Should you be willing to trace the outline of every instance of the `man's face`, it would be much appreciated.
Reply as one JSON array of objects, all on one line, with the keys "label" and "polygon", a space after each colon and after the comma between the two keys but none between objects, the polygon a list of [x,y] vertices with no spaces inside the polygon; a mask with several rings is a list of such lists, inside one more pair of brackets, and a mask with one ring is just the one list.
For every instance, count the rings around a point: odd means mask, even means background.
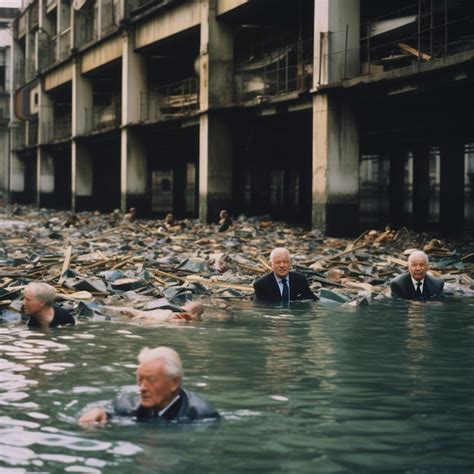
[{"label": "man's face", "polygon": [[45,305],[45,302],[40,300],[30,291],[25,291],[24,294],[24,302],[23,300],[25,314],[32,315],[38,314]]},{"label": "man's face", "polygon": [[273,261],[270,262],[272,270],[277,277],[282,278],[286,277],[290,271],[291,265],[291,260],[288,255],[284,252],[279,252],[274,256]]},{"label": "man's face", "polygon": [[141,399],[140,404],[147,408],[163,408],[170,403],[177,394],[180,387],[180,381],[179,377],[169,378],[165,372],[164,367],[164,361],[156,360],[140,364],[137,370],[137,383],[139,387]]},{"label": "man's face", "polygon": [[422,256],[416,256],[411,258],[409,262],[408,269],[410,274],[415,280],[419,281],[425,278],[428,269],[428,265],[426,259]]}]

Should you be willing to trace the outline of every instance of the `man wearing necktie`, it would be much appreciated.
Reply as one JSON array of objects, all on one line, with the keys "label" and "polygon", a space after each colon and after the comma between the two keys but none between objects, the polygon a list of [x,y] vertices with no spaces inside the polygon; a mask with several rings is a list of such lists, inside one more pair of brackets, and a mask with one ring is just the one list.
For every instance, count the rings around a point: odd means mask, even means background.
[{"label": "man wearing necktie", "polygon": [[284,307],[291,301],[306,299],[317,300],[318,298],[310,290],[305,276],[297,272],[291,271],[291,256],[289,252],[286,248],[274,248],[270,255],[270,265],[273,271],[254,282],[255,299],[260,301],[277,303],[280,302]]},{"label": "man wearing necktie", "polygon": [[415,251],[408,257],[408,272],[405,273],[395,278],[391,281],[391,286],[392,296],[404,299],[424,301],[431,300],[442,300],[444,297],[444,281],[427,274],[428,268],[428,257],[423,251]]}]

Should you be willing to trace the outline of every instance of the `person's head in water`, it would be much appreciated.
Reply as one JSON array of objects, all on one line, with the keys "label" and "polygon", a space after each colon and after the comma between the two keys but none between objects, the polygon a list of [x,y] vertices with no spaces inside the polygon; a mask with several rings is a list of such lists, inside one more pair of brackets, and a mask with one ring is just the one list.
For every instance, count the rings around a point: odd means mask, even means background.
[{"label": "person's head in water", "polygon": [[420,281],[424,279],[428,270],[428,256],[422,251],[417,250],[411,253],[408,259],[408,270],[412,278],[418,281]]},{"label": "person's head in water", "polygon": [[270,260],[270,265],[274,274],[280,278],[285,278],[288,274],[291,268],[291,256],[288,250],[282,247],[279,247],[272,250],[269,260]]},{"label": "person's head in water", "polygon": [[41,282],[33,282],[28,284],[24,290],[24,309],[26,314],[32,316],[40,316],[51,309],[56,297],[56,291],[51,285]]},{"label": "person's head in water", "polygon": [[146,347],[139,353],[138,357],[139,365],[136,373],[138,386],[140,393],[140,402],[143,407],[162,409],[172,402],[181,389],[183,377],[183,369],[180,357],[177,352],[168,347],[162,346],[151,349]]}]

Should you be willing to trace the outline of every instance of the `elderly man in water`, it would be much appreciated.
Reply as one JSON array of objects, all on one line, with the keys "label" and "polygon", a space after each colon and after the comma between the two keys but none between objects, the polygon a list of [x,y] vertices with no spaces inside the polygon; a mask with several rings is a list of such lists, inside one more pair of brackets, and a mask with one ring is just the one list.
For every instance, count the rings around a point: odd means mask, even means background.
[{"label": "elderly man in water", "polygon": [[99,407],[90,409],[79,418],[80,425],[88,425],[105,424],[111,416],[131,416],[140,422],[153,420],[160,421],[191,421],[199,419],[219,419],[219,413],[211,406],[196,395],[182,387],[183,377],[183,367],[178,353],[169,347],[161,346],[151,349],[145,347],[139,354],[138,359],[139,365],[136,372],[137,382],[139,393],[123,394],[116,398],[109,409]]},{"label": "elderly man in water", "polygon": [[42,328],[62,326],[63,325],[74,325],[75,321],[69,311],[59,306],[53,304],[56,297],[56,291],[51,285],[41,282],[33,282],[28,284],[24,290],[24,299],[23,306],[25,313],[29,316],[28,327]]}]

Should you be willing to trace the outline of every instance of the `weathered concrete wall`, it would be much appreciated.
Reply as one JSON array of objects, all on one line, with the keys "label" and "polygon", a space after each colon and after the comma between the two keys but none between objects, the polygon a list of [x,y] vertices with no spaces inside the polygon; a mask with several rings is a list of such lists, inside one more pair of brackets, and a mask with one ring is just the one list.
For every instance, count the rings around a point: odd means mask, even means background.
[{"label": "weathered concrete wall", "polygon": [[24,162],[20,159],[18,157],[16,153],[11,153],[10,176],[10,192],[25,192],[25,169]]},{"label": "weathered concrete wall", "polygon": [[73,141],[72,146],[71,167],[72,183],[71,187],[72,197],[71,201],[73,210],[76,210],[77,198],[91,196],[93,189],[93,173],[92,158],[89,152],[85,146]]},{"label": "weathered concrete wall", "polygon": [[135,31],[135,47],[140,48],[178,33],[199,25],[200,21],[200,7],[201,1],[190,1],[182,4],[156,17],[150,19],[139,25]]},{"label": "weathered concrete wall", "polygon": [[[39,189],[39,193],[53,193],[55,189],[54,188],[54,172],[55,174],[53,158],[44,150],[40,149],[39,150],[40,170]],[[68,179],[68,176],[63,178]]]}]

